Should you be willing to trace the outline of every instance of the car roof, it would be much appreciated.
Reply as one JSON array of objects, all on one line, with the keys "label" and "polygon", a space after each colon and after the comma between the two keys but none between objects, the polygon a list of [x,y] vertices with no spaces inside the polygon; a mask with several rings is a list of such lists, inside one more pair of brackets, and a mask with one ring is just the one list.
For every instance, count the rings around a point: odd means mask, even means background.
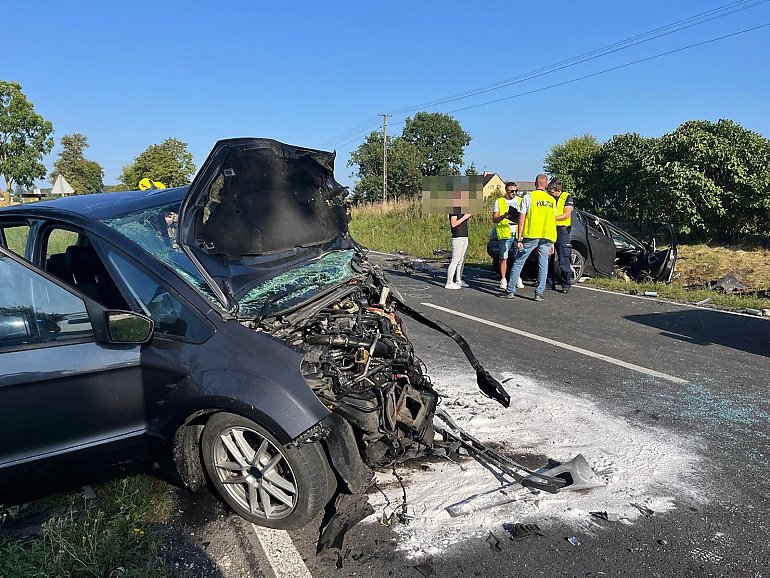
[{"label": "car roof", "polygon": [[184,199],[189,187],[178,187],[178,188],[112,192],[83,195],[77,195],[2,208],[0,210],[1,215],[66,212],[97,220],[107,219],[146,208],[180,202]]}]

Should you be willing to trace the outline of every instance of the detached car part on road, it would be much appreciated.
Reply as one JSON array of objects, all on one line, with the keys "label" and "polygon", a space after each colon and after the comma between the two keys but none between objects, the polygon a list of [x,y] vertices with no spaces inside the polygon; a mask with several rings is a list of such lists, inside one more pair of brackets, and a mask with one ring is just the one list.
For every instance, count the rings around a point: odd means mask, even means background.
[{"label": "detached car part on road", "polygon": [[[677,245],[675,232],[669,224],[661,227],[644,243],[619,227],[606,220],[576,208],[572,211],[571,245],[572,244],[571,264],[573,279],[577,280],[582,276],[611,277],[616,268],[624,272],[633,279],[640,281],[650,280],[670,283],[673,277],[677,256]],[[493,261],[493,270],[499,272],[499,253],[495,227],[492,227],[486,250]],[[529,259],[525,267],[525,275],[536,276],[537,259]],[[560,280],[560,272],[557,262],[554,266],[555,279]],[[509,254],[509,264],[512,264],[513,256]],[[513,269],[509,265],[508,272]]]},{"label": "detached car part on road", "polygon": [[399,313],[406,314],[454,338],[473,365],[481,390],[507,407],[509,395],[480,365],[463,339],[450,328],[409,308],[348,235],[344,188],[333,179],[333,154],[260,139],[220,140],[189,187],[70,197],[0,210],[0,501],[6,505],[154,464],[162,465],[194,490],[209,482],[236,512],[252,522],[275,528],[298,528],[325,508],[321,546],[339,546],[343,532],[369,511],[363,491],[370,485],[371,469],[400,462],[434,445],[433,419],[439,398],[413,349]]}]

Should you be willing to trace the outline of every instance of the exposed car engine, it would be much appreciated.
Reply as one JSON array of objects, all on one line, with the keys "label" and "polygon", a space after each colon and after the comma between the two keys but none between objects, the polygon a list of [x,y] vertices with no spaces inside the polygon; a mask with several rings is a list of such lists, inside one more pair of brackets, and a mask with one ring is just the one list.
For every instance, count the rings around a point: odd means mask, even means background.
[{"label": "exposed car engine", "polygon": [[416,456],[427,447],[432,446],[434,437],[433,420],[438,398],[407,336],[405,326],[396,312],[389,289],[370,275],[359,275],[332,294],[335,298],[301,317],[300,323],[292,323],[291,315],[273,321],[268,330],[275,336],[288,342],[303,353],[302,372],[308,384],[327,407],[347,420],[354,428],[362,459],[370,467],[382,467]]}]

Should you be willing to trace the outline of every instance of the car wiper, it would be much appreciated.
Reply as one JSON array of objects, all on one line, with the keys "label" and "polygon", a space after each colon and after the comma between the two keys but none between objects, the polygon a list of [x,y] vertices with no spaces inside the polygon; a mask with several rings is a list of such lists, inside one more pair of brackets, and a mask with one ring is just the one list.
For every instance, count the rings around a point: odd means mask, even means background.
[{"label": "car wiper", "polygon": [[278,292],[270,296],[266,299],[257,315],[253,320],[254,325],[258,325],[266,317],[274,303],[294,292],[293,290],[287,289]]}]

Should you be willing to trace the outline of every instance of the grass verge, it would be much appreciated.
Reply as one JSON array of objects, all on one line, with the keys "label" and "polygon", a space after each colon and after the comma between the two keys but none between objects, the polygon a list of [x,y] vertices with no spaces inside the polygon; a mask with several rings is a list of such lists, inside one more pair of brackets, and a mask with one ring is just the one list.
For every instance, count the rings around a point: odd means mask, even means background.
[{"label": "grass verge", "polygon": [[680,285],[648,282],[644,283],[631,282],[627,283],[620,279],[611,278],[607,279],[601,278],[595,278],[586,282],[587,285],[614,291],[641,295],[645,292],[656,292],[659,297],[687,303],[699,303],[708,299],[704,306],[730,310],[741,310],[749,308],[758,310],[770,308],[770,299],[743,294],[727,293],[711,290],[686,288]]},{"label": "grass verge", "polygon": [[96,499],[87,500],[80,494],[62,495],[29,504],[17,512],[4,512],[13,519],[5,524],[21,528],[27,519],[36,521],[42,513],[44,520],[42,534],[26,537],[15,537],[10,529],[0,527],[0,578],[27,578],[56,576],[101,577],[166,577],[172,575],[157,555],[161,537],[153,528],[168,518],[174,506],[174,499],[168,484],[146,475],[139,475],[109,482],[95,489]]}]

